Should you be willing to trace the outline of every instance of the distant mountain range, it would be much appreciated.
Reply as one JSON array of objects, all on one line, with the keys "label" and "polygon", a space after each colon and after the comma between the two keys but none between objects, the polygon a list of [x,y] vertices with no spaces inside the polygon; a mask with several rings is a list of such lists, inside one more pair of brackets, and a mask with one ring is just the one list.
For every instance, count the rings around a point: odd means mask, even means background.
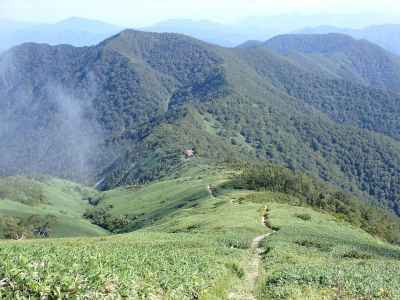
[{"label": "distant mountain range", "polygon": [[121,27],[97,21],[79,18],[71,18],[55,24],[48,24],[19,22],[4,20],[0,20],[0,52],[14,46],[24,43],[29,42],[46,43],[51,45],[64,44],[69,44],[75,46],[85,46],[97,44],[106,38],[124,29]]},{"label": "distant mountain range", "polygon": [[337,27],[329,26],[322,26],[311,28],[307,28],[302,30],[296,33],[311,34],[318,34],[337,33],[341,33],[346,34],[358,39],[365,39],[378,45],[396,54],[400,55],[400,25],[392,24],[385,25],[379,25],[371,26],[360,29],[341,28]]},{"label": "distant mountain range", "polygon": [[246,33],[233,26],[229,26],[209,21],[199,21],[178,19],[176,20],[170,20],[158,23],[149,27],[141,28],[141,30],[145,31],[162,33],[165,32],[185,34],[213,44],[229,47],[234,47],[243,41],[247,40],[249,35]]},{"label": "distant mountain range", "polygon": [[[327,33],[334,32],[347,34],[357,38],[365,38],[395,53],[400,53],[399,30],[398,25],[386,25],[369,27],[362,30],[344,29],[331,26],[345,26],[350,29],[371,24],[381,24],[391,18],[379,16],[327,15],[301,16],[297,15],[281,15],[266,17],[249,17],[228,25],[205,20],[199,21],[187,19],[177,19],[164,21],[151,26],[139,29],[145,31],[162,33],[164,32],[185,34],[210,43],[227,47],[233,47],[243,43],[248,40],[263,41],[277,35],[293,32],[300,33]],[[0,20],[0,51],[25,42],[47,43],[52,45],[61,44],[68,44],[76,46],[83,46],[94,45],[126,28],[98,21],[79,18],[71,18],[55,24],[47,24],[29,23]],[[318,27],[322,24],[329,24],[330,26]],[[397,18],[393,18],[394,23]]]},{"label": "distant mountain range", "polygon": [[[349,28],[357,28],[371,24],[380,24],[389,21],[396,22],[398,18],[376,15],[284,15],[261,17],[247,17],[229,25],[222,24],[208,21],[199,21],[178,19],[165,21],[152,26],[140,29],[145,31],[181,33],[215,44],[230,47],[239,45],[248,40],[259,40],[263,41],[274,36],[298,31],[302,28],[306,27],[311,28],[325,24],[329,24],[332,26],[346,26]],[[385,40],[393,34],[399,35],[400,31],[396,28],[383,25],[379,32],[373,33],[375,27],[370,27],[371,35],[374,35],[374,39],[369,40],[380,45],[389,50],[393,51],[393,47],[388,43],[378,43],[383,35]],[[328,30],[325,32],[314,32],[317,33],[328,33],[332,32],[347,33],[340,31],[332,31]],[[362,36],[353,35],[357,38],[365,38]]]},{"label": "distant mountain range", "polygon": [[53,46],[32,43],[18,46],[0,56],[0,159],[0,175],[41,173],[93,183],[102,189],[128,184],[154,180],[172,172],[185,162],[184,150],[192,149],[196,156],[216,162],[241,159],[268,160],[299,171],[303,171],[389,207],[399,215],[400,171],[400,93],[400,67],[398,57],[373,44],[342,35],[286,35],[246,48],[225,48],[212,45],[180,34],[163,34],[126,30],[94,46],[79,48],[67,45]]}]

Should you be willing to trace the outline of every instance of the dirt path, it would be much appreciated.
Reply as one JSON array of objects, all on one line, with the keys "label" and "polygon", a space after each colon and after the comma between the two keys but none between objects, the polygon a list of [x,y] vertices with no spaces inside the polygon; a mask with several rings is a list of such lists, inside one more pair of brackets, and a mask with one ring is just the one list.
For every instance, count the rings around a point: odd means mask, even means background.
[{"label": "dirt path", "polygon": [[[233,300],[255,300],[257,299],[255,295],[257,286],[257,283],[260,272],[261,262],[262,264],[261,257],[262,249],[260,245],[263,240],[272,234],[272,233],[262,235],[258,236],[252,241],[251,248],[251,256],[248,261],[244,269],[245,277],[242,286],[234,288],[229,294],[228,299]],[[261,220],[264,226],[264,219]]]}]

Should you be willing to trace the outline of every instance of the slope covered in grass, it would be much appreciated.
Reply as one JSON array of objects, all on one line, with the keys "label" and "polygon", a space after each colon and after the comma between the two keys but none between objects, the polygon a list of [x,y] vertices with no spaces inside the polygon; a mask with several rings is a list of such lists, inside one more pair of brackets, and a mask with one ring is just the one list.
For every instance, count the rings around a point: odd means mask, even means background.
[{"label": "slope covered in grass", "polygon": [[[121,213],[144,214],[149,222],[141,223],[142,229],[133,233],[109,237],[13,242],[2,242],[0,248],[2,277],[7,279],[0,289],[0,295],[7,296],[47,295],[58,296],[84,296],[97,298],[126,296],[131,298],[148,299],[191,299],[195,298],[214,299],[225,299],[231,286],[242,277],[241,263],[248,253],[248,248],[254,235],[267,231],[259,222],[258,205],[251,203],[241,206],[233,203],[232,199],[237,196],[226,194],[214,197],[209,194],[206,184],[217,184],[222,180],[227,180],[224,176],[195,171],[196,175],[187,173],[185,178],[173,179],[149,185],[138,191],[127,188],[106,193],[104,201],[113,203],[116,215]],[[188,203],[187,207],[177,207],[175,205]],[[11,273],[16,269],[22,272]]]},{"label": "slope covered in grass", "polygon": [[[71,297],[78,296],[98,299],[102,299],[107,296],[118,298],[125,297],[132,299],[156,299],[169,296],[173,299],[191,299],[196,298],[231,273],[229,265],[239,260],[243,250],[234,249],[210,235],[171,234],[143,232],[128,235],[97,239],[56,240],[43,242],[3,243],[0,251],[2,275],[2,279],[7,275],[7,281],[0,288],[0,295],[9,297],[24,296],[32,296]],[[19,272],[11,273],[13,269]],[[38,256],[40,252],[44,257]]]},{"label": "slope covered in grass", "polygon": [[264,297],[276,299],[400,299],[400,281],[398,275],[400,271],[400,248],[383,242],[352,226],[347,223],[341,222],[332,216],[304,208],[275,203],[274,194],[264,199],[270,210],[270,221],[272,225],[278,227],[279,231],[275,233],[264,242],[265,251],[263,257],[264,275],[259,284],[261,293]]},{"label": "slope covered in grass", "polygon": [[355,299],[360,295],[366,298],[397,299],[400,282],[397,275],[400,256],[400,249],[376,238],[346,222],[338,215],[331,215],[316,208],[312,209],[300,199],[293,195],[276,192],[260,192],[241,189],[232,189],[230,181],[237,174],[218,168],[198,167],[184,170],[175,177],[141,187],[128,187],[106,192],[98,207],[112,205],[110,212],[115,216],[126,214],[137,217],[138,222],[127,226],[124,230],[139,229],[134,232],[115,236],[0,242],[0,297],[85,297],[97,299],[126,297],[134,299],[234,299],[246,285],[246,266],[253,254],[249,248],[254,238],[272,230],[261,224],[261,215],[268,217],[265,224],[277,231],[264,240],[263,264],[258,277],[258,290],[254,292],[258,299],[306,299],[336,298]]},{"label": "slope covered in grass", "polygon": [[[81,216],[89,206],[88,197],[96,197],[97,193],[95,190],[62,180],[50,178],[31,179],[22,177],[5,177],[0,179],[0,215],[3,219],[11,217],[17,218],[23,222],[29,222],[29,218],[33,216],[40,219],[49,216],[54,217],[54,221],[50,229],[50,236],[55,237],[82,236],[97,236],[107,234],[106,231],[92,224]],[[5,227],[0,223],[0,235]]]}]

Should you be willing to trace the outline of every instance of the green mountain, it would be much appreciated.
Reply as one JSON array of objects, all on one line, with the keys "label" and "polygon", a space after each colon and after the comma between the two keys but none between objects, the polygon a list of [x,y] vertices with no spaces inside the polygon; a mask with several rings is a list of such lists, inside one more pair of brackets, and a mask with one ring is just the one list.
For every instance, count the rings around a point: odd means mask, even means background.
[{"label": "green mountain", "polygon": [[347,35],[337,34],[299,34],[278,36],[269,40],[264,43],[265,47],[294,60],[313,70],[322,72],[335,78],[339,78],[382,89],[399,92],[400,72],[400,58],[394,55],[380,47],[365,40],[357,40]]},{"label": "green mountain", "polygon": [[[399,71],[396,58],[391,56],[384,62],[391,67],[380,82],[374,81],[371,73],[379,68],[382,57],[374,53],[381,49],[369,44],[361,46],[371,51],[375,63],[363,59],[359,61],[360,68],[332,74],[324,70],[310,58],[309,63],[259,47],[247,49],[231,49],[214,46],[182,35],[149,33],[127,30],[93,47],[76,48],[69,46],[56,46],[25,44],[3,54],[0,59],[0,109],[3,113],[0,122],[1,153],[0,168],[1,175],[44,173],[94,184],[100,189],[108,189],[127,184],[148,182],[172,173],[187,161],[183,153],[184,149],[194,149],[195,155],[215,162],[234,159],[269,160],[295,170],[304,171],[363,197],[380,203],[400,214],[397,197],[400,190],[400,148],[398,127],[399,109],[396,104],[399,98],[395,88]],[[336,49],[342,49],[342,39],[348,40],[339,35]],[[361,77],[361,64],[369,71]],[[369,65],[378,66],[373,70]]]},{"label": "green mountain", "polygon": [[316,34],[339,33],[346,34],[358,39],[365,39],[382,47],[398,55],[400,54],[400,25],[396,24],[391,24],[387,23],[389,24],[375,25],[365,27],[358,29],[344,28],[332,26],[324,26],[312,27],[306,28],[295,33],[312,34]]},{"label": "green mountain", "polygon": [[373,88],[352,81],[339,78],[333,78],[322,70],[318,70],[319,62],[315,63],[311,60],[301,58],[295,59],[280,56],[267,49],[257,47],[250,49],[238,50],[243,58],[257,71],[258,75],[263,77],[276,87],[291,96],[304,101],[326,114],[337,123],[347,124],[382,133],[398,139],[398,133],[395,125],[399,110],[398,105],[399,96],[392,91]]}]

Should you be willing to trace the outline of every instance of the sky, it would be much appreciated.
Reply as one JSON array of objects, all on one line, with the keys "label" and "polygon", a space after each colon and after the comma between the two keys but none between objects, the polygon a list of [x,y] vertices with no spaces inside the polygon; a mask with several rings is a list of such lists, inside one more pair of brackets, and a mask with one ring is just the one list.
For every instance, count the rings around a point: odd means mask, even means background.
[{"label": "sky", "polygon": [[101,20],[120,25],[131,26],[146,26],[166,19],[187,18],[199,20],[204,19],[216,21],[223,23],[230,23],[236,20],[250,16],[265,16],[285,14],[365,14],[369,13],[393,15],[400,15],[400,0],[394,0],[110,0],[0,0],[0,19],[9,19],[21,21],[30,21],[51,23],[74,16]]}]

